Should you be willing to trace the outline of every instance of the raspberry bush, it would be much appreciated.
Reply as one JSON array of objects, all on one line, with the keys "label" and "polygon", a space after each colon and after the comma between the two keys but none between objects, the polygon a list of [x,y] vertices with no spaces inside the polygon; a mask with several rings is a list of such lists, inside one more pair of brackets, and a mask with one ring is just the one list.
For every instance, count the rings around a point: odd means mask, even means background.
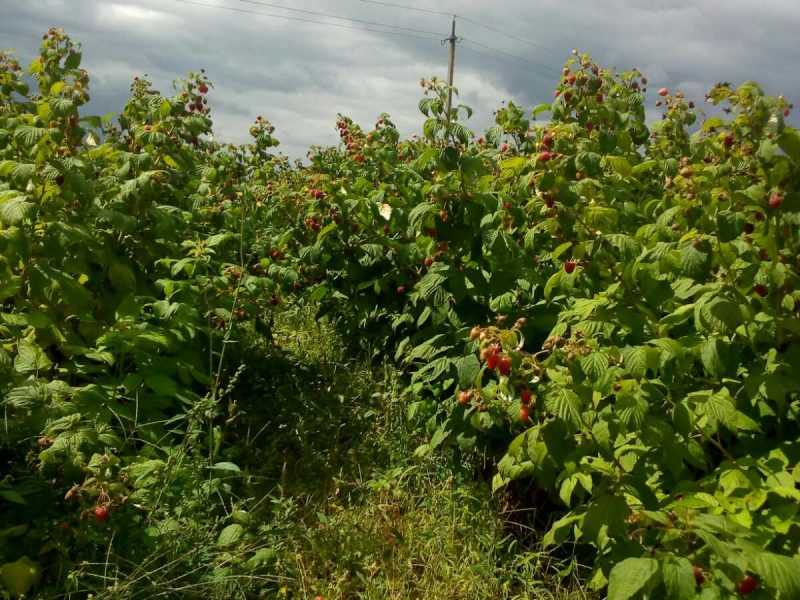
[{"label": "raspberry bush", "polygon": [[[646,120],[647,80],[639,71],[614,72],[577,53],[567,61],[553,101],[526,111],[511,102],[496,112],[496,125],[477,139],[464,123],[472,111],[459,104],[446,114],[447,87],[436,79],[422,80],[422,136],[403,140],[388,114],[381,114],[369,132],[342,114],[336,120],[341,146],[311,149],[305,165],[275,155],[274,128],[260,116],[250,130],[253,143],[237,146],[212,141],[209,80],[203,72],[188,75],[171,98],[159,94],[144,78],[133,81],[130,100],[116,119],[82,116],[90,91],[79,48],[60,30],[49,31],[30,70],[35,93],[12,55],[0,55],[0,387],[4,417],[0,450],[9,469],[0,482],[0,540],[0,581],[9,594],[26,594],[43,576],[41,565],[27,557],[52,553],[50,564],[71,568],[77,560],[102,560],[108,530],[134,549],[158,543],[152,531],[166,498],[192,497],[195,508],[234,489],[215,473],[239,472],[224,456],[240,409],[228,395],[241,374],[226,367],[226,353],[254,336],[271,340],[273,317],[288,306],[310,305],[337,326],[354,351],[390,356],[405,371],[408,420],[428,436],[417,457],[447,448],[494,457],[493,489],[534,487],[556,507],[543,541],[550,546],[577,542],[595,555],[591,585],[612,598],[795,598],[800,596],[800,426],[800,234],[800,134],[785,122],[793,107],[783,98],[768,97],[755,82],[716,85],[705,98],[708,115],[678,91],[658,90],[659,121]],[[245,538],[247,519],[238,518],[218,538],[227,553]]]}]

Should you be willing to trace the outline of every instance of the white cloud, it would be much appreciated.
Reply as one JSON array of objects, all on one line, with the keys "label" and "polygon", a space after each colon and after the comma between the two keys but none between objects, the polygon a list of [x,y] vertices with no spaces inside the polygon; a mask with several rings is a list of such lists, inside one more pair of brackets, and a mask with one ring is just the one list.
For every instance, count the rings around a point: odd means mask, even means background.
[{"label": "white cloud", "polygon": [[97,11],[98,22],[112,23],[120,25],[141,25],[145,24],[150,25],[162,21],[165,17],[164,13],[144,7],[115,3],[99,4]]}]

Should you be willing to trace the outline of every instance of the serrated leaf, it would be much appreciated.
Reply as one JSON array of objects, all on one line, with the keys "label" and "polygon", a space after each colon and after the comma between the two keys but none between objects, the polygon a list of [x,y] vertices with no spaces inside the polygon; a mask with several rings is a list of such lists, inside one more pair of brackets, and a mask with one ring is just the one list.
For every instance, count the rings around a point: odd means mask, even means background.
[{"label": "serrated leaf", "polygon": [[27,201],[23,195],[17,195],[12,192],[12,195],[0,194],[0,223],[8,225],[16,225],[25,219],[33,210],[36,206],[31,202]]},{"label": "serrated leaf", "polygon": [[545,401],[547,410],[564,421],[572,427],[576,429],[581,426],[581,412],[583,404],[579,396],[573,391],[564,387],[556,387],[555,389],[551,386],[546,396]]},{"label": "serrated leaf", "polygon": [[690,561],[685,558],[678,558],[670,557],[663,561],[661,566],[662,572],[662,579],[669,598],[672,600],[689,600],[695,597],[696,588],[696,584],[693,573],[693,566]]},{"label": "serrated leaf", "polygon": [[459,386],[462,389],[469,389],[474,385],[481,370],[481,366],[478,358],[474,355],[469,355],[457,359],[455,364],[458,372]]},{"label": "serrated leaf", "polygon": [[800,598],[800,559],[767,552],[761,552],[748,557],[750,568],[764,580],[770,588],[775,589],[781,594],[781,598]]},{"label": "serrated leaf", "polygon": [[609,577],[608,600],[629,600],[644,590],[651,588],[658,579],[659,571],[658,561],[650,558],[628,558],[619,563],[612,569]]},{"label": "serrated leaf", "polygon": [[704,412],[714,426],[721,424],[726,426],[732,429],[736,429],[736,409],[735,404],[727,388],[722,388],[721,390],[709,396],[703,405]]},{"label": "serrated leaf", "polygon": [[430,317],[432,313],[431,307],[426,306],[423,310],[416,322],[418,328],[422,326]]},{"label": "serrated leaf", "polygon": [[576,476],[572,475],[564,480],[560,486],[559,495],[560,498],[565,505],[569,507],[571,504],[572,495],[575,488],[578,484],[578,480]]},{"label": "serrated leaf", "polygon": [[602,351],[593,351],[579,360],[581,368],[588,378],[593,381],[599,381],[606,373],[609,367],[608,357]]},{"label": "serrated leaf", "polygon": [[52,363],[41,347],[34,343],[23,339],[18,345],[17,352],[14,362],[14,369],[23,374],[45,371],[52,367]]},{"label": "serrated leaf", "polygon": [[449,371],[453,364],[452,358],[446,357],[441,357],[432,361],[414,373],[412,377],[412,382],[417,383],[419,382],[424,383],[430,382],[436,380]]},{"label": "serrated leaf", "polygon": [[707,373],[713,377],[719,378],[722,377],[726,370],[726,365],[724,360],[724,356],[727,350],[727,346],[720,340],[716,338],[711,338],[701,345],[700,355],[702,363]]},{"label": "serrated leaf", "polygon": [[561,518],[554,523],[541,540],[545,548],[554,545],[563,543],[567,538],[572,527],[583,519],[583,515],[578,515],[570,514]]},{"label": "serrated leaf", "polygon": [[416,288],[420,295],[422,297],[427,300],[431,299],[436,294],[437,290],[441,289],[444,283],[447,279],[445,276],[438,273],[428,273],[417,283]]},{"label": "serrated leaf", "polygon": [[694,309],[694,303],[684,304],[668,315],[662,318],[659,322],[659,324],[669,327],[674,327],[684,323],[691,319]]},{"label": "serrated leaf", "polygon": [[637,346],[635,347],[626,347],[621,350],[623,360],[622,364],[624,369],[632,376],[636,378],[642,378],[646,376],[648,368],[652,367],[653,363],[651,349],[644,346]]},{"label": "serrated leaf", "polygon": [[780,136],[778,139],[778,144],[783,151],[797,164],[800,164],[800,135],[795,129],[786,129]]},{"label": "serrated leaf", "polygon": [[624,393],[619,396],[615,403],[615,410],[624,424],[630,429],[636,430],[641,427],[648,412],[649,406],[645,398],[639,393]]}]

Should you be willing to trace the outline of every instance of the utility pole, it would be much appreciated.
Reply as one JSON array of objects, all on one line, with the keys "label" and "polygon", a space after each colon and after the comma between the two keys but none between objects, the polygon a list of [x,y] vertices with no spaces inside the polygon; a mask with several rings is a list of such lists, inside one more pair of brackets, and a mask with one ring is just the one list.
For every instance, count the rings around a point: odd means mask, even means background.
[{"label": "utility pole", "polygon": [[442,41],[450,42],[449,43],[448,87],[447,110],[446,114],[448,130],[450,123],[450,114],[452,106],[452,91],[454,75],[455,49],[458,39],[455,34],[456,22],[456,18],[454,14],[452,21],[451,36]]}]

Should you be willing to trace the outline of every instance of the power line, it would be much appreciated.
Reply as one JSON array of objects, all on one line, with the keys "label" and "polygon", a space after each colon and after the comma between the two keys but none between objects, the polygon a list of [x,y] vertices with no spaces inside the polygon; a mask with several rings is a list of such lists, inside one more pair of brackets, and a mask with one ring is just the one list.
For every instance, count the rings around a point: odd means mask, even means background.
[{"label": "power line", "polygon": [[552,51],[551,49],[544,45],[508,32],[508,31],[488,25],[480,21],[458,13],[450,13],[415,7],[403,4],[378,0],[359,0],[362,2],[387,7],[415,11],[442,16],[453,16],[463,21],[515,40],[543,50]]},{"label": "power line", "polygon": [[375,26],[401,30],[429,35],[441,37],[441,32],[437,32],[408,27],[394,25],[348,17],[327,13],[289,7],[259,0],[238,0],[243,3],[258,5],[285,10],[287,11],[334,19]]},{"label": "power line", "polygon": [[388,7],[408,10],[435,15],[451,17],[454,16],[459,16],[452,13],[450,13],[415,7],[396,3],[377,0],[360,0],[361,2]]},{"label": "power line", "polygon": [[[466,45],[467,46],[463,46],[466,50],[485,56],[494,58],[498,58],[497,54]],[[545,73],[537,69],[532,69],[535,73],[539,75],[541,78],[549,80],[551,78],[549,73]],[[499,58],[504,58],[500,55]]]},{"label": "power line", "polygon": [[546,46],[515,35],[501,29],[487,25],[477,20],[461,15],[456,15],[462,20],[485,29],[502,35],[540,49],[551,51],[551,49]]},{"label": "power line", "polygon": [[467,38],[461,38],[462,41],[479,47],[489,51],[515,59],[540,68],[553,75],[559,77],[558,71],[553,70],[551,67],[512,53],[501,50]]},{"label": "power line", "polygon": [[302,22],[344,29],[360,31],[364,31],[422,39],[430,41],[432,37],[396,31],[390,31],[365,27],[352,27],[345,25],[314,20],[301,17],[295,17],[245,9],[205,3],[194,0],[173,0],[176,2],[230,11],[239,13],[269,17]]},{"label": "power line", "polygon": [[[433,35],[439,37],[439,33],[390,25],[369,21],[299,9],[294,9],[259,0],[239,0],[242,2],[270,6],[292,11],[332,18],[381,27],[401,29],[418,32],[412,33],[367,27],[354,27],[342,24],[325,22],[302,17],[290,16],[221,5],[210,4],[196,0],[174,0],[176,2],[246,14],[276,18],[344,29],[394,35],[431,41]],[[488,55],[490,51],[496,55],[502,55],[545,70],[558,78],[558,73],[547,66],[518,55],[466,38],[459,38],[464,42],[484,49],[488,52],[483,52],[474,48],[469,48],[476,52]],[[360,0],[360,1],[402,8],[413,8],[402,5],[374,0]],[[432,12],[444,15],[448,14],[424,9],[417,9],[423,12]],[[425,35],[417,35],[421,32]]]}]

